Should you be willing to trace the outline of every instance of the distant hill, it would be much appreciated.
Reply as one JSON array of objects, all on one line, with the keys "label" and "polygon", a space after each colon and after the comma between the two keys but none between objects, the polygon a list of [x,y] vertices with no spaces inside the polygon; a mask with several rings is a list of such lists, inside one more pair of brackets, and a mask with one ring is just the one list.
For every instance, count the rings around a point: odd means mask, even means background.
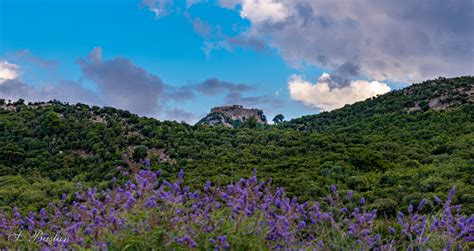
[{"label": "distant hill", "polygon": [[113,177],[124,183],[127,173],[137,172],[137,168],[161,169],[163,177],[174,179],[179,169],[185,169],[187,185],[192,187],[209,180],[214,183],[223,184],[237,181],[242,177],[249,177],[254,167],[261,179],[271,178],[274,185],[284,187],[289,196],[297,195],[302,200],[318,198],[328,193],[330,184],[336,184],[342,193],[352,190],[365,197],[370,207],[378,209],[381,216],[394,217],[397,210],[406,205],[419,203],[422,198],[430,199],[425,210],[430,210],[434,196],[444,197],[454,184],[457,189],[454,203],[463,205],[463,212],[474,212],[474,130],[473,77],[453,78],[431,80],[332,111],[303,117],[275,125],[241,123],[240,127],[232,128],[223,126],[191,125],[143,117],[115,108],[62,103],[58,101],[44,103],[26,104],[21,100],[9,104],[0,99],[0,209],[16,205],[25,210],[32,210],[44,206],[62,194],[77,191],[76,182],[82,182],[82,187],[93,186],[109,189]]},{"label": "distant hill", "polygon": [[240,105],[233,105],[231,106],[226,106],[216,107],[212,108],[209,114],[205,117],[200,120],[196,125],[222,125],[228,127],[237,127],[242,125],[246,122],[254,121],[254,123],[267,124],[266,118],[262,110],[258,109],[247,109]]}]

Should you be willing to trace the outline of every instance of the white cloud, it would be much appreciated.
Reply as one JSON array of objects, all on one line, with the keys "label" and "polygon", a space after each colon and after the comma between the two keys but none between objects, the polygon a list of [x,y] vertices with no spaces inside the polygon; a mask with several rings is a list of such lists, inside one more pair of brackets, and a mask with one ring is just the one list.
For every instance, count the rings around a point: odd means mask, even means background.
[{"label": "white cloud", "polygon": [[271,0],[242,0],[242,9],[240,13],[243,18],[247,18],[253,22],[257,23],[265,21],[270,21],[275,22],[280,21],[284,19],[289,15],[283,4],[279,2],[275,2]]},{"label": "white cloud", "polygon": [[292,75],[288,83],[291,98],[306,105],[318,108],[324,111],[328,111],[342,107],[347,104],[351,104],[377,95],[386,93],[390,91],[390,87],[384,83],[376,81],[371,81],[359,80],[351,81],[349,85],[340,87],[330,88],[330,75],[325,73],[318,80],[315,84],[313,84],[305,80],[300,75]]},{"label": "white cloud", "polygon": [[17,65],[10,63],[6,61],[0,60],[0,84],[7,80],[11,80],[17,78],[18,76],[19,67]]}]

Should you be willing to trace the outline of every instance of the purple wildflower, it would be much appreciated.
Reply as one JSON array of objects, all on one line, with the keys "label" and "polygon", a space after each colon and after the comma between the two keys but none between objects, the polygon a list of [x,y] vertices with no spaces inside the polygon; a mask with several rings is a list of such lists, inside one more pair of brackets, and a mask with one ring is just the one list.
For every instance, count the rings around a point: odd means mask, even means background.
[{"label": "purple wildflower", "polygon": [[426,198],[423,198],[419,204],[417,210],[419,211],[425,206],[427,201]]},{"label": "purple wildflower", "polygon": [[146,167],[150,167],[150,159],[147,158],[145,161],[145,165]]},{"label": "purple wildflower", "polygon": [[392,235],[395,235],[396,233],[396,229],[392,227],[389,227],[389,230]]},{"label": "purple wildflower", "polygon": [[333,195],[337,195],[337,192],[336,185],[332,184],[334,185],[331,185],[331,190],[333,194]]},{"label": "purple wildflower", "polygon": [[413,212],[413,205],[410,204],[408,207],[408,213],[412,214]]}]

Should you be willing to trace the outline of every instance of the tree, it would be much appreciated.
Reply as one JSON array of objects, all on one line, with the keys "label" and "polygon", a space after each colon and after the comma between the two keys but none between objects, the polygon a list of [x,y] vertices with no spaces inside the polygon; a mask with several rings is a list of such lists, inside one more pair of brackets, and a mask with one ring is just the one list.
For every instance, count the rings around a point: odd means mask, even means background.
[{"label": "tree", "polygon": [[137,162],[141,160],[144,160],[147,156],[147,150],[148,150],[146,146],[142,145],[140,145],[134,149],[133,155],[133,159]]},{"label": "tree", "polygon": [[247,119],[246,119],[242,125],[243,127],[252,128],[256,128],[258,123],[256,119],[257,118],[251,117]]},{"label": "tree", "polygon": [[273,119],[273,122],[276,124],[283,122],[284,118],[285,117],[281,114],[276,115]]},{"label": "tree", "polygon": [[15,106],[19,105],[23,105],[25,101],[26,100],[19,98],[21,99],[19,99],[15,102],[14,103]]}]

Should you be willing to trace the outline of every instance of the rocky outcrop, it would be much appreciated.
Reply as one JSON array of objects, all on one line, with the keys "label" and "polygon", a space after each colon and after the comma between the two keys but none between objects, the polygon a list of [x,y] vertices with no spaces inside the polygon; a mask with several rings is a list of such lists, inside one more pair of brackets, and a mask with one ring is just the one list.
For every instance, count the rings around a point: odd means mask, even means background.
[{"label": "rocky outcrop", "polygon": [[243,124],[247,120],[251,118],[255,119],[257,123],[263,124],[267,124],[266,118],[262,110],[258,109],[249,109],[245,108],[241,105],[233,105],[231,106],[224,106],[216,107],[212,108],[209,114],[198,122],[197,125],[203,124],[208,125],[222,125],[228,127],[235,127]]},{"label": "rocky outcrop", "polygon": [[424,88],[421,92],[418,87],[419,83],[409,87],[404,90],[405,95],[410,96],[415,96],[418,100],[411,102],[409,102],[405,109],[408,113],[419,111],[425,111],[429,109],[434,110],[445,110],[454,107],[460,106],[464,104],[470,104],[474,103],[474,82],[470,82],[462,83],[457,86],[447,84],[444,82],[450,79],[440,78],[439,79],[428,81],[424,84]]}]

